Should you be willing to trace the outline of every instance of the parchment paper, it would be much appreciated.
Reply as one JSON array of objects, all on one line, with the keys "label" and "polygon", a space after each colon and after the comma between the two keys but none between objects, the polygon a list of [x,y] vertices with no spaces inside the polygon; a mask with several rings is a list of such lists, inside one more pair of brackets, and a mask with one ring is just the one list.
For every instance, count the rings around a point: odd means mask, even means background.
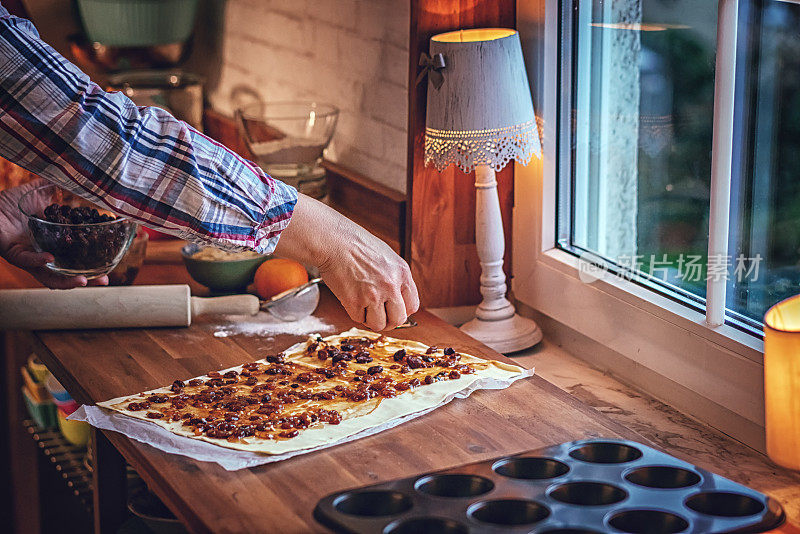
[{"label": "parchment paper", "polygon": [[95,406],[83,405],[67,419],[87,422],[97,428],[119,432],[130,438],[147,444],[168,453],[184,455],[199,461],[215,462],[228,471],[233,471],[287,459],[294,456],[334,446],[378,433],[423,415],[448,403],[455,398],[465,398],[478,389],[505,389],[517,380],[533,376],[535,369],[528,369],[508,380],[499,380],[491,378],[482,378],[474,382],[464,389],[448,396],[440,403],[433,407],[398,418],[326,445],[277,455],[268,455],[229,449],[198,440],[176,435],[153,423],[131,417]]}]

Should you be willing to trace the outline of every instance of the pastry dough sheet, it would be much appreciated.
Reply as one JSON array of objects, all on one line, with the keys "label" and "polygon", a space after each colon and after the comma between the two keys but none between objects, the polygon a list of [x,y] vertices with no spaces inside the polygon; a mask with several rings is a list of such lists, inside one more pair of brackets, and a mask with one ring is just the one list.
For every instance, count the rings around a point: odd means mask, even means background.
[{"label": "pastry dough sheet", "polygon": [[[255,437],[245,438],[246,443],[198,435],[191,429],[183,426],[181,422],[148,419],[143,411],[132,411],[125,409],[128,403],[142,400],[146,396],[157,393],[172,393],[168,386],[133,395],[121,397],[98,403],[98,406],[159,426],[176,435],[196,440],[201,440],[222,447],[268,455],[282,455],[329,446],[346,440],[351,437],[401,419],[407,419],[414,414],[427,412],[453,398],[458,392],[474,390],[477,383],[484,381],[509,384],[517,379],[531,376],[533,371],[494,360],[487,360],[461,353],[461,363],[486,365],[485,369],[477,369],[474,374],[463,374],[460,379],[440,381],[412,389],[390,398],[376,398],[359,403],[352,403],[353,410],[342,412],[342,421],[338,424],[325,424],[303,430],[294,438],[283,440],[274,440]],[[418,353],[424,353],[429,347],[416,341],[402,340],[384,336],[376,347],[391,353],[401,348]],[[345,338],[362,337],[377,339],[382,336],[373,332],[353,328],[343,333],[322,338],[328,344],[338,344]],[[306,365],[314,365],[302,359],[306,354],[306,347],[315,340],[313,336],[306,341],[299,343],[284,351],[287,362],[297,361]],[[242,371],[242,365],[218,371],[223,374],[229,370]],[[203,380],[209,378],[204,375],[196,378]],[[264,359],[256,362],[269,365]]]}]

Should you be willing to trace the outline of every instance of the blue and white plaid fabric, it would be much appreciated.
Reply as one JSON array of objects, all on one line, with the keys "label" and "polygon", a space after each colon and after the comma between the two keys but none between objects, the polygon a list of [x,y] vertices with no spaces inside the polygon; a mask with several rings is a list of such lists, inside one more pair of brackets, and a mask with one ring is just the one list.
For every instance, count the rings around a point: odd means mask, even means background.
[{"label": "blue and white plaid fabric", "polygon": [[227,250],[254,249],[264,254],[273,251],[281,232],[288,224],[297,200],[297,190],[270,177],[255,165],[161,109],[152,107],[138,107],[122,93],[104,91],[85,74],[40,39],[37,31],[29,21],[12,16],[0,5],[0,156],[77,194],[146,225],[194,242],[213,245]]}]

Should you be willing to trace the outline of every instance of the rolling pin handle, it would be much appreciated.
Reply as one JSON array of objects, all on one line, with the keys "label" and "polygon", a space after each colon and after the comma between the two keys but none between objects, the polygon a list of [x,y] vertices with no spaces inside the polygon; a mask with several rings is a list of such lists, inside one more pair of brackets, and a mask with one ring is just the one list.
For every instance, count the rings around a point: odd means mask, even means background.
[{"label": "rolling pin handle", "polygon": [[202,315],[254,315],[258,313],[260,306],[260,302],[257,296],[251,295],[233,295],[229,296],[205,298],[197,297],[191,297],[191,309],[192,317],[196,317]]}]

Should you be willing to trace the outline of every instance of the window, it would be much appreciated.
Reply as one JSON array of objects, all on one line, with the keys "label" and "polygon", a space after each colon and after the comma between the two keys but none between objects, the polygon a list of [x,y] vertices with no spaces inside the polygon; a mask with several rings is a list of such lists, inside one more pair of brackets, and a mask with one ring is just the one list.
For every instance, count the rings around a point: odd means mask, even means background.
[{"label": "window", "polygon": [[[580,257],[584,281],[621,276],[701,312],[758,336],[763,315],[769,305],[800,292],[800,68],[800,4],[779,0],[725,0],[729,17],[719,21],[717,0],[584,0],[561,2],[561,68],[557,186],[558,201],[556,246]],[[715,96],[730,92],[732,107],[722,98],[715,109]],[[718,54],[723,70],[719,80],[715,74]],[[711,210],[715,202],[725,210]]]}]

